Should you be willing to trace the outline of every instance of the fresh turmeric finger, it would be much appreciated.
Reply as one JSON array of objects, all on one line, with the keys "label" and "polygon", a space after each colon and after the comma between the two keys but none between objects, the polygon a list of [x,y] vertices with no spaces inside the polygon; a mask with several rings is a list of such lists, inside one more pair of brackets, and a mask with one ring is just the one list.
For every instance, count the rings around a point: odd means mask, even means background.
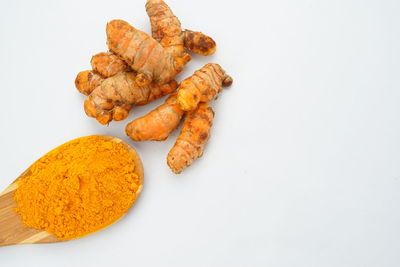
[{"label": "fresh turmeric finger", "polygon": [[189,30],[185,30],[184,33],[184,47],[193,52],[201,55],[206,56],[213,54],[216,50],[216,42],[210,37],[200,32],[196,32]]},{"label": "fresh turmeric finger", "polygon": [[177,128],[184,112],[180,109],[176,102],[176,94],[172,94],[172,95],[168,97],[164,104],[160,106],[146,115],[133,121],[126,126],[126,131],[127,135],[135,141],[142,141],[149,140],[160,141],[165,140],[172,131]]},{"label": "fresh turmeric finger", "polygon": [[196,109],[187,113],[183,123],[182,129],[174,145],[167,156],[167,163],[168,165],[174,173],[179,174],[184,169],[192,164],[195,159],[202,156],[205,145],[210,136],[210,130],[214,116],[214,113],[211,107],[206,103],[200,103]]},{"label": "fresh turmeric finger", "polygon": [[101,84],[104,79],[101,75],[93,71],[87,70],[85,71],[79,72],[75,80],[75,85],[78,91],[83,94],[85,95],[89,95],[95,88]]},{"label": "fresh turmeric finger", "polygon": [[144,105],[156,99],[172,92],[177,88],[178,83],[174,80],[162,85],[152,84],[146,86],[138,86],[135,80],[137,75],[133,72],[120,72],[114,76],[106,79],[89,95],[84,104],[85,111],[88,116],[96,118],[101,124],[107,124],[112,120],[119,121],[125,119],[133,105]]},{"label": "fresh turmeric finger", "polygon": [[219,64],[209,63],[200,69],[196,71],[193,75],[187,78],[181,82],[178,91],[178,96],[177,101],[182,110],[189,111],[195,109],[200,102],[208,102],[216,98],[217,94],[222,90],[222,86],[230,86],[232,83],[232,78],[228,75],[224,71]]},{"label": "fresh turmeric finger", "polygon": [[110,52],[100,52],[92,57],[91,61],[91,65],[94,71],[98,72],[101,75],[106,78],[111,77],[122,71],[129,71],[129,67],[127,65],[124,61],[114,54]]},{"label": "fresh turmeric finger", "polygon": [[181,24],[178,18],[174,14],[168,5],[162,0],[147,0],[146,7],[146,11],[150,19],[153,38],[159,42],[164,48],[172,53],[176,57],[182,57],[180,58],[191,57],[186,53],[185,48],[201,55],[210,55],[216,51],[216,43],[212,38],[200,32],[196,32],[188,30],[183,31],[181,28]]},{"label": "fresh turmeric finger", "polygon": [[107,24],[107,43],[110,50],[120,57],[130,66],[132,70],[137,71],[136,82],[139,86],[148,85],[152,81],[158,84],[164,84],[170,81],[181,71],[183,67],[190,59],[186,57],[174,57],[171,52],[165,49],[154,39],[145,33],[135,28],[122,20],[113,20]]},{"label": "fresh turmeric finger", "polygon": [[178,18],[174,15],[172,11],[166,3],[162,0],[147,0],[146,5],[146,11],[150,19],[153,38],[158,41],[161,45],[175,57],[186,58],[190,59],[190,55],[185,52],[184,45],[184,34],[181,28],[181,24]]}]

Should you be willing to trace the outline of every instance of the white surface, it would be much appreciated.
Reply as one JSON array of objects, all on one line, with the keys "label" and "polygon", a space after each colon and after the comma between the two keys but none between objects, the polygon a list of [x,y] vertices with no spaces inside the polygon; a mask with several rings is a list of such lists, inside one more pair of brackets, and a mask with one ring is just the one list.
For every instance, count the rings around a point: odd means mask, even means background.
[{"label": "white surface", "polygon": [[[400,266],[400,74],[400,2],[396,0],[347,0],[217,1],[213,0],[187,1],[168,0],[169,4],[181,20],[183,27],[202,31],[214,37],[218,44],[218,52],[207,59],[196,55],[179,78],[186,77],[207,62],[219,62],[234,78],[234,86],[223,92],[213,105],[216,113],[212,135],[202,159],[198,160],[180,176],[172,175],[164,161],[176,137],[176,133],[165,142],[130,143],[137,148],[143,159],[146,174],[143,195],[125,219],[109,228],[89,237],[60,244],[6,247],[0,248],[0,266],[291,266],[352,266]],[[85,115],[82,107],[84,98],[76,92],[73,82],[78,71],[89,68],[90,55],[106,50],[104,29],[107,21],[119,17],[148,32],[150,28],[144,8],[144,1],[3,1],[0,10],[0,78],[1,82],[0,187],[4,188],[37,158],[56,146],[77,137],[93,134],[109,134],[125,139],[124,125],[158,105],[161,101],[134,110],[128,120],[105,127]]]}]

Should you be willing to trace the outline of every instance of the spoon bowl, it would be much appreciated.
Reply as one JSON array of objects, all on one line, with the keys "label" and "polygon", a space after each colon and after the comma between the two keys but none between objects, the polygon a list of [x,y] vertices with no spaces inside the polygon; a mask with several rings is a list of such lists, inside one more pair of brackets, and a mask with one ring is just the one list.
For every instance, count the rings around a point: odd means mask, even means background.
[{"label": "spoon bowl", "polygon": [[[31,166],[26,170],[0,194],[0,246],[14,245],[19,244],[28,244],[51,243],[66,241],[65,239],[61,240],[54,235],[43,230],[26,227],[23,223],[19,214],[14,211],[17,206],[17,204],[14,199],[14,195],[15,191],[18,187],[18,182],[31,174]],[[139,187],[136,193],[136,198],[132,205],[136,201],[142,189],[143,184],[144,172],[143,166],[140,158],[135,149],[120,139],[110,136],[99,135],[97,136],[104,140],[122,144],[133,156],[135,164],[135,172],[138,176],[140,181]],[[122,218],[124,214],[122,214],[118,220]],[[106,225],[101,229],[103,229],[110,225]],[[88,138],[89,136],[80,138]]]}]

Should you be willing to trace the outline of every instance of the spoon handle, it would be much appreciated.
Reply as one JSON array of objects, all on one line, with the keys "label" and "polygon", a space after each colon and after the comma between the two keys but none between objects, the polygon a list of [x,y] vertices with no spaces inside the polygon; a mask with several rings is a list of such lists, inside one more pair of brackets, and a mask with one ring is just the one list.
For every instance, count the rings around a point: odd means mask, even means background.
[{"label": "spoon handle", "polygon": [[44,231],[26,227],[24,226],[20,217],[14,210],[17,206],[14,200],[14,193],[18,186],[18,183],[13,183],[4,190],[0,195],[0,246],[3,246],[19,244],[47,243],[52,242],[56,242],[58,241],[56,237]]}]

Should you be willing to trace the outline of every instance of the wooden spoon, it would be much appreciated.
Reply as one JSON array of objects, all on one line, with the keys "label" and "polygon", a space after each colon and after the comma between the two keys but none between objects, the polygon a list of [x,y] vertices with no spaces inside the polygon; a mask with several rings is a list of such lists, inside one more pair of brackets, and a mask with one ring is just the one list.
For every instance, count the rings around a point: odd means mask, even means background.
[{"label": "wooden spoon", "polygon": [[[30,167],[25,171],[11,184],[0,194],[0,246],[14,245],[19,244],[27,244],[50,243],[58,242],[67,240],[59,240],[56,236],[45,231],[26,227],[24,226],[20,217],[14,210],[17,205],[14,199],[14,193],[18,186],[17,182],[21,179],[23,179],[30,174]],[[117,138],[109,136],[98,136],[106,140],[118,143],[122,143],[133,156],[134,154],[135,168],[135,172],[139,177],[141,182],[139,188],[136,193],[138,197],[142,189],[144,173],[143,166],[139,156],[135,149],[134,149],[126,143]],[[124,214],[119,217],[122,218]]]}]

